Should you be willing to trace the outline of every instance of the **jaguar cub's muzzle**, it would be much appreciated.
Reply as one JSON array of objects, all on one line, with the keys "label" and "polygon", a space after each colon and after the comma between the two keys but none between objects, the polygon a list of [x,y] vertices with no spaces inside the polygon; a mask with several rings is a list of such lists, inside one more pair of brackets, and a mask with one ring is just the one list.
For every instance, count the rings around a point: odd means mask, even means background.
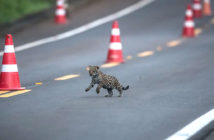
[{"label": "jaguar cub's muzzle", "polygon": [[89,72],[89,75],[92,77],[96,76],[98,74],[95,72]]}]

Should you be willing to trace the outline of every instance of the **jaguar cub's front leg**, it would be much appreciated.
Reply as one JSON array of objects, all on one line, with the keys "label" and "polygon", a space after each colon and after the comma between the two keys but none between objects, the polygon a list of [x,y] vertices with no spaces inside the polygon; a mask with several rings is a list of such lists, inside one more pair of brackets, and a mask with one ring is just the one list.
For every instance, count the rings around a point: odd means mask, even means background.
[{"label": "jaguar cub's front leg", "polygon": [[106,97],[112,97],[113,95],[113,91],[112,90],[114,89],[107,89],[108,93],[108,95],[103,96]]},{"label": "jaguar cub's front leg", "polygon": [[101,93],[100,92],[100,88],[101,90],[102,86],[103,85],[99,84],[96,89],[97,94]]},{"label": "jaguar cub's front leg", "polygon": [[94,83],[92,82],[91,82],[88,88],[85,89],[86,93],[87,92],[93,87],[94,87]]}]

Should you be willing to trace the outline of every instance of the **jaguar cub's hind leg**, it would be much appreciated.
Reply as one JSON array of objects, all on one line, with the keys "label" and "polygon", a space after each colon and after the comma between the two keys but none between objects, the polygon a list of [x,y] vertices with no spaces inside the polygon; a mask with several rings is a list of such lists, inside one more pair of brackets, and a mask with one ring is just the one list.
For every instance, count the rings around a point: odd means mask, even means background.
[{"label": "jaguar cub's hind leg", "polygon": [[107,89],[108,93],[109,94],[104,96],[107,97],[112,97],[113,95],[113,91],[112,90],[114,89]]},{"label": "jaguar cub's hind leg", "polygon": [[118,97],[121,97],[122,95],[122,87],[121,87],[117,88],[117,89],[119,93]]}]

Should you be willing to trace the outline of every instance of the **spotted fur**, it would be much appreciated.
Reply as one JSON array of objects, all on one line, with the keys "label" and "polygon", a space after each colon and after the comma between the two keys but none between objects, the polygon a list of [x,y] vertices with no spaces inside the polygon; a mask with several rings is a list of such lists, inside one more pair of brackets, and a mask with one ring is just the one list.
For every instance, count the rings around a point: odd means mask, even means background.
[{"label": "spotted fur", "polygon": [[115,89],[119,91],[119,96],[117,97],[121,97],[122,96],[122,92],[123,90],[127,90],[129,87],[130,86],[123,87],[119,82],[114,76],[112,76],[105,74],[100,71],[98,66],[89,66],[89,74],[92,78],[92,80],[88,88],[85,89],[86,92],[90,90],[95,84],[99,84],[98,85],[96,89],[97,94],[101,93],[100,92],[101,87],[102,88],[107,89],[108,93],[109,94],[104,96],[106,97],[112,97],[113,93],[113,89]]}]

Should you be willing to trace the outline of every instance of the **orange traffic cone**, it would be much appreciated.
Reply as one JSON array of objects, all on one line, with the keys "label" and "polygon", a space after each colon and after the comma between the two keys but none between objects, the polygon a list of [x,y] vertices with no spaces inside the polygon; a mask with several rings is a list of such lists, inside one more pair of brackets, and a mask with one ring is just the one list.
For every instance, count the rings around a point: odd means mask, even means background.
[{"label": "orange traffic cone", "polygon": [[107,57],[107,61],[106,61],[107,63],[112,62],[123,63],[124,61],[122,53],[122,45],[120,39],[120,33],[119,26],[117,21],[114,21],[112,24],[112,29],[111,33],[110,44]]},{"label": "orange traffic cone", "polygon": [[200,0],[194,0],[193,3],[193,14],[194,18],[201,18],[202,16],[202,6]]},{"label": "orange traffic cone", "polygon": [[194,25],[193,14],[192,10],[191,5],[188,5],[186,11],[185,21],[184,24],[182,36],[185,37],[194,37],[195,36],[194,29]]},{"label": "orange traffic cone", "polygon": [[8,34],[6,36],[5,42],[4,55],[3,53],[2,68],[0,78],[0,90],[20,90],[25,89],[21,87],[19,76],[18,69],[16,61],[16,58],[14,48],[13,42],[12,35]]},{"label": "orange traffic cone", "polygon": [[210,0],[204,0],[203,9],[203,15],[207,16],[211,16],[212,14],[212,12],[210,4]]},{"label": "orange traffic cone", "polygon": [[58,24],[65,24],[67,22],[66,13],[64,6],[64,0],[57,0],[56,6],[55,17],[55,23]]}]

